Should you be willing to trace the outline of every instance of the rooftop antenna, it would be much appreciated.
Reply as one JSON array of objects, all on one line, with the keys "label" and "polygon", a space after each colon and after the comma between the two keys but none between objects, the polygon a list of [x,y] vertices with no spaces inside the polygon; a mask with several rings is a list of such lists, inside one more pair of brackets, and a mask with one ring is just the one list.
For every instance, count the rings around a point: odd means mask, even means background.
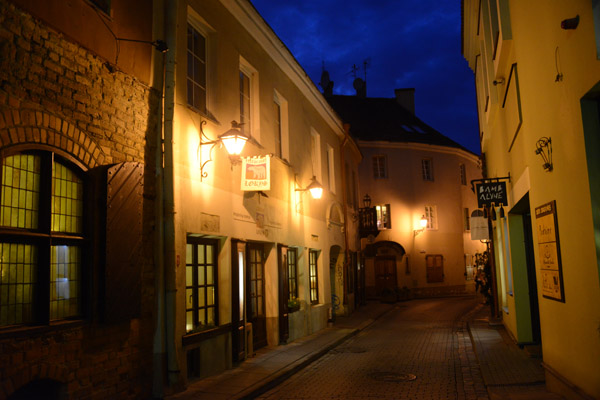
[{"label": "rooftop antenna", "polygon": [[359,69],[359,67],[354,64],[353,65],[351,69],[351,73],[354,78],[358,77],[357,76],[357,72]]},{"label": "rooftop antenna", "polygon": [[372,59],[368,58],[363,61],[364,77],[365,82],[367,82],[367,67],[369,67]]}]

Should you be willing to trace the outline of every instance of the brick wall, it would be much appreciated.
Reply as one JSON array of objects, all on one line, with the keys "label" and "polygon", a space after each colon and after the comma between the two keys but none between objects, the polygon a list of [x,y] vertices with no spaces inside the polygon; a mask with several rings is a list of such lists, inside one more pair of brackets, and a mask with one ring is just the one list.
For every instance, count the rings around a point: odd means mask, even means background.
[{"label": "brick wall", "polygon": [[100,316],[93,313],[85,321],[16,329],[0,329],[0,399],[6,398],[21,386],[37,379],[51,379],[62,383],[70,398],[149,398],[151,389],[154,288],[153,261],[154,187],[154,136],[160,121],[157,116],[160,93],[144,85],[136,78],[107,67],[104,60],[66,38],[5,0],[0,0],[0,111],[0,151],[15,146],[58,149],[69,154],[85,169],[128,161],[145,163],[143,218],[142,297],[141,317],[124,324],[110,326],[102,323]]}]

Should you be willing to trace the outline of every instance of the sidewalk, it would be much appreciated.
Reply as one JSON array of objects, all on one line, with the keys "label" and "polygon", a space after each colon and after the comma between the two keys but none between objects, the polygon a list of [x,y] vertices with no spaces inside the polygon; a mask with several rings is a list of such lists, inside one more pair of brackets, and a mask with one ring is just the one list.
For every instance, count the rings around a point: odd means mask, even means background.
[{"label": "sidewalk", "polygon": [[490,400],[504,399],[511,400],[555,400],[562,399],[562,396],[546,391],[544,371],[541,365],[541,358],[532,357],[524,350],[519,348],[514,341],[508,334],[502,324],[490,324],[490,306],[479,305],[469,316],[468,325],[474,350],[481,370],[481,374],[488,391]]},{"label": "sidewalk", "polygon": [[394,305],[374,302],[356,310],[350,317],[338,316],[332,326],[288,344],[274,347],[269,347],[258,350],[254,357],[248,359],[239,366],[215,376],[209,377],[190,384],[186,391],[167,397],[170,400],[204,399],[209,400],[241,399],[253,397],[270,389],[319,358],[344,341],[367,327],[387,312],[393,309]]}]

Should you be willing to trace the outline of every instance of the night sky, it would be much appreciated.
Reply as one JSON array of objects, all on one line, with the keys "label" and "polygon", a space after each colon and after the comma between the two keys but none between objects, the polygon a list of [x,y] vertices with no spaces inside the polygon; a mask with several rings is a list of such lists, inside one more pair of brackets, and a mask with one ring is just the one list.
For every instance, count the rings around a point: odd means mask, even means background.
[{"label": "night sky", "polygon": [[[474,76],[461,54],[461,1],[416,0],[250,0],[255,7],[292,53],[316,85],[322,91],[319,85],[323,64],[334,84],[334,94],[352,95],[356,93],[352,85],[355,76],[365,79],[364,62],[368,62],[366,76],[368,97],[394,97],[394,88],[415,88],[415,107],[417,116],[430,126],[476,153],[480,153],[477,118]],[[353,64],[359,68],[354,75]]]}]

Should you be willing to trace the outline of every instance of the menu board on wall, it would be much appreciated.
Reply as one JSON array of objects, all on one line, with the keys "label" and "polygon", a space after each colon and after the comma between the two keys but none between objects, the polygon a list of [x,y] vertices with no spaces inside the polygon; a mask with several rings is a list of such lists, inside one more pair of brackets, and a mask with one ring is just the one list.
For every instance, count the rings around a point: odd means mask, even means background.
[{"label": "menu board on wall", "polygon": [[560,249],[560,245],[558,231],[558,224],[556,216],[556,201],[552,201],[535,208],[540,271],[540,275],[542,279],[542,293],[543,297],[563,302],[565,301],[564,294]]}]

